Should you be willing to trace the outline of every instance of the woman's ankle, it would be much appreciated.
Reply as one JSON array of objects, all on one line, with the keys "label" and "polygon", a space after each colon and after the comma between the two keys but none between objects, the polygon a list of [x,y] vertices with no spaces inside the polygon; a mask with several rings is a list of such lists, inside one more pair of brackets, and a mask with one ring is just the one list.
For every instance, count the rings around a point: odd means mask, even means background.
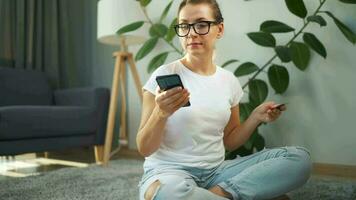
[{"label": "woman's ankle", "polygon": [[217,186],[217,185],[213,187],[208,190],[215,194],[219,196],[224,197],[230,199],[232,199],[232,195],[231,194],[227,192],[219,186]]}]

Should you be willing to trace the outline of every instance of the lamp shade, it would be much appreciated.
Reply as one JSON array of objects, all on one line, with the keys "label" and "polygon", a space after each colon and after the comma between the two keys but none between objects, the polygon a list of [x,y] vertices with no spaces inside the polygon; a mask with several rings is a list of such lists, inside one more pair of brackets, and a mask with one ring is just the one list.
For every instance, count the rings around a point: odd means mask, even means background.
[{"label": "lamp shade", "polygon": [[119,36],[115,32],[120,28],[133,22],[145,20],[144,16],[140,10],[139,3],[135,0],[101,0],[98,2],[97,23],[97,37],[100,42],[105,44],[117,46],[120,45],[120,39],[125,39],[125,44],[130,45],[141,44],[145,42],[145,37],[137,31],[127,33]]}]

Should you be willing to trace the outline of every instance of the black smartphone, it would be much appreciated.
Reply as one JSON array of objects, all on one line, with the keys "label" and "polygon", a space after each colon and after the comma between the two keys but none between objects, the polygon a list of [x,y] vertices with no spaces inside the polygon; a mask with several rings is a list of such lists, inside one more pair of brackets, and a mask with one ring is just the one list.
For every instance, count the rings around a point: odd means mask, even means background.
[{"label": "black smartphone", "polygon": [[[166,75],[158,76],[157,75],[156,80],[160,88],[160,89],[165,91],[175,87],[181,86],[183,90],[184,87],[181,80],[179,75],[177,74],[169,74],[171,75]],[[189,106],[191,105],[189,101],[188,102],[188,103],[183,106],[185,107]]]},{"label": "black smartphone", "polygon": [[284,106],[288,103],[280,103],[282,104],[277,104],[271,108],[276,109],[277,109],[281,110],[283,106]]}]

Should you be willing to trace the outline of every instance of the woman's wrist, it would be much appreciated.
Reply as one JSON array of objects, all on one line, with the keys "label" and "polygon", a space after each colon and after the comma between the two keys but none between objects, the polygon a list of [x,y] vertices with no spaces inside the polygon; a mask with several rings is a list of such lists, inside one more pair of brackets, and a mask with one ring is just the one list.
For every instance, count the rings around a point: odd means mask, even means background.
[{"label": "woman's wrist", "polygon": [[256,126],[260,125],[263,121],[264,120],[260,119],[260,115],[258,114],[256,110],[254,110],[249,117],[251,121],[255,124],[256,124]]},{"label": "woman's wrist", "polygon": [[167,114],[157,106],[156,107],[156,114],[158,118],[164,120],[168,119],[169,115]]}]

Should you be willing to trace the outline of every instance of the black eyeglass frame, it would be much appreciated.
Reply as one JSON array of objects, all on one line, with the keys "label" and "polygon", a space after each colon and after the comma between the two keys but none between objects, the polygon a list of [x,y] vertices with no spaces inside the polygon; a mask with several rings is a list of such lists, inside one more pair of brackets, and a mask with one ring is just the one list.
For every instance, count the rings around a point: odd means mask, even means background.
[{"label": "black eyeglass frame", "polygon": [[[174,26],[174,29],[178,37],[186,37],[190,32],[192,26],[194,31],[194,32],[199,35],[205,35],[209,33],[210,31],[211,24],[217,25],[223,22],[220,20],[218,21],[199,21],[194,23],[188,24],[190,23],[184,23],[178,24]],[[195,25],[199,23],[202,23],[203,22],[208,24],[208,31],[206,33],[202,34],[197,32],[195,28]],[[187,34],[184,35],[180,35],[178,31],[179,26],[184,24],[184,25],[188,25],[189,29],[187,33]]]}]

